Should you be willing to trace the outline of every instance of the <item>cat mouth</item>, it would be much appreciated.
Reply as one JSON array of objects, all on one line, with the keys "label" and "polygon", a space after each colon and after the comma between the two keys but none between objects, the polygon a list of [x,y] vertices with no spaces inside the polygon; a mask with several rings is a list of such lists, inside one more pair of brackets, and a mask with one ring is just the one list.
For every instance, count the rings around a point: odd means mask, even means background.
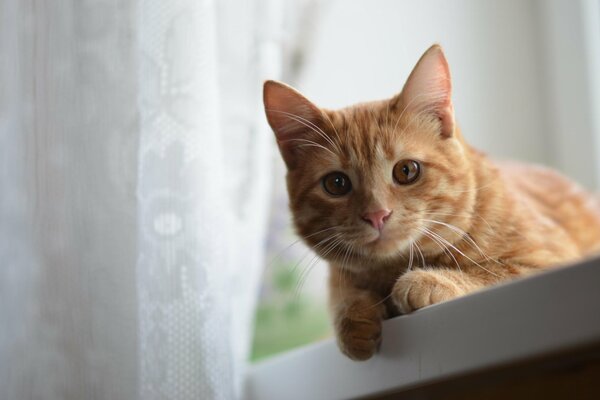
[{"label": "cat mouth", "polygon": [[379,242],[383,242],[389,240],[388,235],[384,235],[382,231],[378,231],[380,232],[376,232],[373,238],[368,240],[366,244],[368,245],[373,244],[375,244]]},{"label": "cat mouth", "polygon": [[381,231],[374,232],[373,235],[368,238],[363,245],[366,251],[372,254],[377,254],[383,256],[387,256],[391,254],[395,254],[404,249],[408,248],[411,238],[409,232],[399,232],[398,230],[384,229]]},{"label": "cat mouth", "polygon": [[398,237],[400,233],[395,229],[388,227],[384,227],[379,230],[371,229],[372,234],[371,237],[367,240],[367,244],[373,244],[379,242],[395,241],[403,239],[402,237]]},{"label": "cat mouth", "polygon": [[394,235],[389,232],[386,232],[386,229],[381,231],[377,231],[373,237],[368,239],[365,244],[368,247],[378,247],[387,246],[394,243],[398,243],[398,238]]}]

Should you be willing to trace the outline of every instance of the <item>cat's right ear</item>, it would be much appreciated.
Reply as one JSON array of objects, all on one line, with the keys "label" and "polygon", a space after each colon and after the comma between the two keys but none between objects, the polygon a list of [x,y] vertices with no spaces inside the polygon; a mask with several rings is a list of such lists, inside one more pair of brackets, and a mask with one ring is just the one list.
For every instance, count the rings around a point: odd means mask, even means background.
[{"label": "cat's right ear", "polygon": [[455,128],[454,111],[451,99],[451,78],[447,60],[441,47],[437,44],[430,47],[419,60],[407,80],[402,92],[397,98],[399,103],[403,105],[402,113],[406,110],[419,114],[428,113],[436,116],[440,122],[442,137],[452,137]]},{"label": "cat's right ear", "polygon": [[297,157],[296,150],[298,143],[307,140],[304,136],[312,132],[322,124],[323,119],[323,115],[320,109],[293,88],[280,82],[269,80],[264,83],[263,98],[267,119],[276,137],[279,149],[288,169],[293,169],[297,164]]}]

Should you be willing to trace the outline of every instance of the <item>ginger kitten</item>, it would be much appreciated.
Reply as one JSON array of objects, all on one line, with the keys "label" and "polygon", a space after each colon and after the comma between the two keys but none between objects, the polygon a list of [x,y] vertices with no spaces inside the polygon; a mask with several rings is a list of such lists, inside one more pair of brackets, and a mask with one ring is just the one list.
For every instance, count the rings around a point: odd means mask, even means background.
[{"label": "ginger kitten", "polygon": [[338,111],[319,108],[293,89],[279,82],[269,81],[264,84],[264,100],[267,117],[288,170],[287,184],[294,223],[303,240],[330,265],[330,303],[338,345],[345,354],[354,360],[365,360],[373,355],[379,346],[382,320],[465,294],[499,282],[530,274],[545,268],[567,263],[600,250],[600,209],[597,200],[561,175],[543,167],[493,161],[467,144],[455,122],[451,96],[451,83],[448,65],[441,47],[434,44],[419,60],[400,94],[388,100],[358,104]]}]

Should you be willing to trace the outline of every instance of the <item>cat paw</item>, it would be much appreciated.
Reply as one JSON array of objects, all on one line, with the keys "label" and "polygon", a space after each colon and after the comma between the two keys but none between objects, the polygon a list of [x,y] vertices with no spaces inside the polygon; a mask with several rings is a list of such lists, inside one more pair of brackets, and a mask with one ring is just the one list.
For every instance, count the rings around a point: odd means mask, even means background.
[{"label": "cat paw", "polygon": [[422,270],[414,270],[406,273],[399,278],[395,284],[392,291],[392,299],[398,309],[402,314],[406,314],[421,308],[457,297],[465,293],[456,283],[441,274],[434,271]]},{"label": "cat paw", "polygon": [[370,310],[366,309],[359,312],[347,312],[337,317],[335,324],[337,340],[338,346],[343,353],[351,359],[358,361],[366,360],[372,357],[378,350],[381,342],[382,318],[379,312],[374,309]]}]

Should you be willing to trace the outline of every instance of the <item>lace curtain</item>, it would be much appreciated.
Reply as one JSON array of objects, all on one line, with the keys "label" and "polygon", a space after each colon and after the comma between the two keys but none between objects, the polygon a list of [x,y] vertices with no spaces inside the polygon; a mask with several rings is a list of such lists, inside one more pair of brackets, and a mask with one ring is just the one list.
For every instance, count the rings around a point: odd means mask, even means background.
[{"label": "lace curtain", "polygon": [[250,328],[262,262],[270,183],[271,138],[259,107],[262,79],[279,75],[281,6],[277,0],[226,1],[194,0],[75,0],[55,2],[36,0],[5,0],[0,5],[0,397],[4,399],[225,399],[241,397],[244,364],[249,350]]}]

